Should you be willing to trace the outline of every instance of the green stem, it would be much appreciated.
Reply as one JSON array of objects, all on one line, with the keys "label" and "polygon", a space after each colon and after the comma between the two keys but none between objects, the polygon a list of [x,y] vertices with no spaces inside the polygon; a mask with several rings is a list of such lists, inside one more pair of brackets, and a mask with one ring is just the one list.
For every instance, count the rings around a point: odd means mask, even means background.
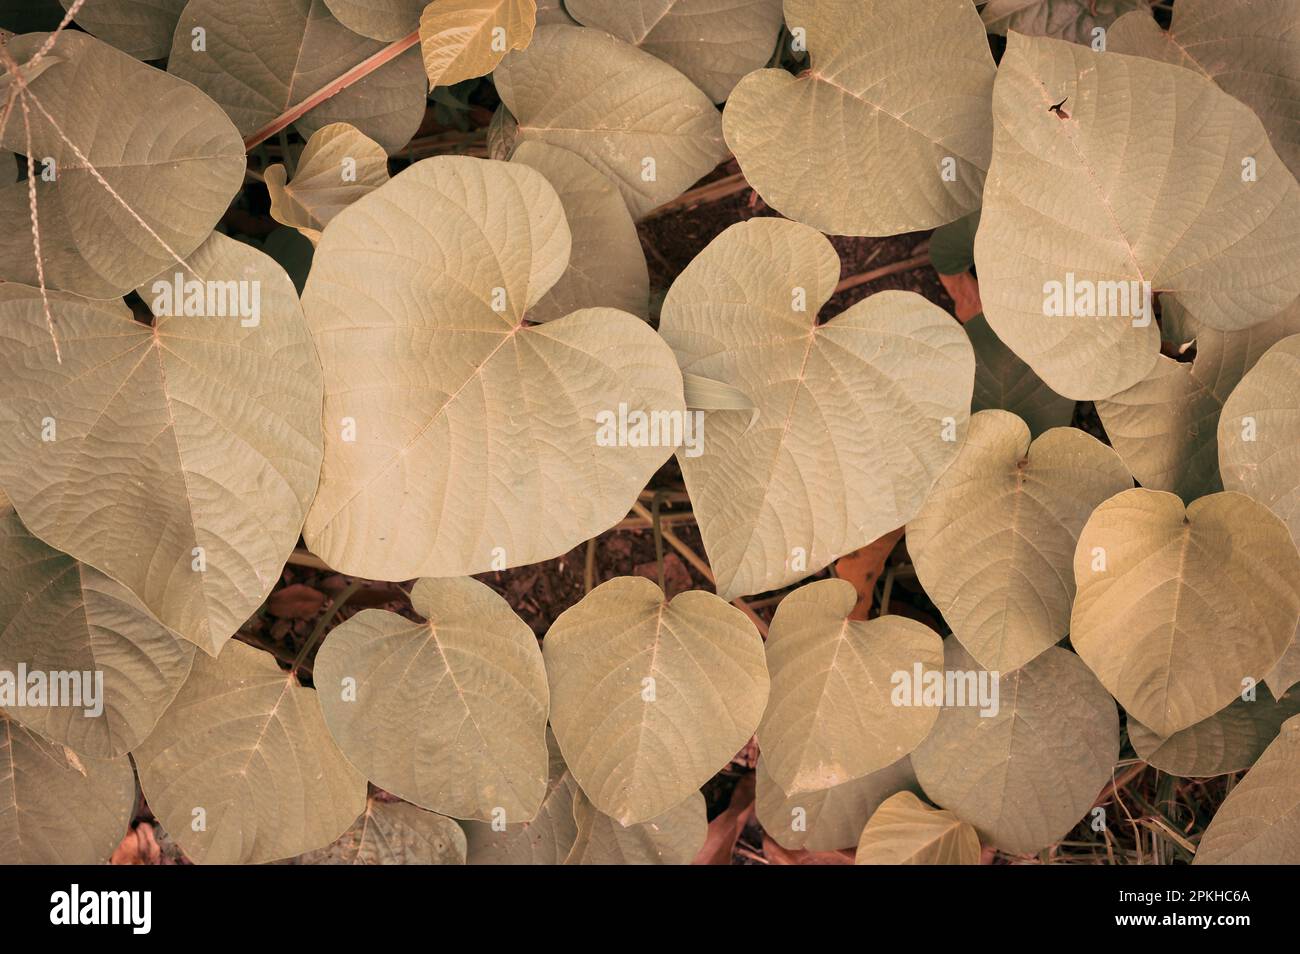
[{"label": "green stem", "polygon": [[365,581],[360,579],[354,579],[331,603],[330,607],[318,620],[312,632],[296,657],[290,671],[290,675],[295,675],[312,649],[324,634],[331,620],[335,618],[351,597],[365,585]]}]

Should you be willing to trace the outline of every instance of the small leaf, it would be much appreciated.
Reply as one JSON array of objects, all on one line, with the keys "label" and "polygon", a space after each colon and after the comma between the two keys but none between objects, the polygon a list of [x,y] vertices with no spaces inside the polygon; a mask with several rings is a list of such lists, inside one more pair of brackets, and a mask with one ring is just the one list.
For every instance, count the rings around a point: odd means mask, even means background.
[{"label": "small leaf", "polygon": [[853,586],[842,580],[824,580],[805,585],[782,600],[773,619],[767,643],[768,664],[772,675],[771,700],[757,734],[767,767],[776,784],[789,796],[818,792],[880,770],[908,755],[927,735],[939,714],[938,706],[896,704],[897,673],[911,679],[915,668],[930,673],[941,669],[943,662],[942,638],[921,623],[899,616],[887,616],[863,622],[847,619],[857,599]]},{"label": "small leaf", "polygon": [[323,865],[463,865],[466,857],[466,837],[460,826],[451,819],[403,802],[379,801],[370,796],[361,816],[333,845],[304,854],[298,859],[300,864]]},{"label": "small leaf", "polygon": [[266,169],[265,180],[271,201],[271,215],[279,222],[296,228],[314,242],[319,240],[320,230],[344,208],[388,181],[387,155],[378,144],[345,123],[333,123],[312,134],[298,160],[296,172],[291,182],[287,180],[287,171],[282,164],[274,164]]},{"label": "small leaf", "polygon": [[312,671],[327,726],[347,759],[375,785],[421,807],[456,817],[516,822],[533,818],[546,790],[547,755],[545,739],[548,693],[542,658],[532,631],[491,588],[471,578],[419,580],[411,594],[412,608],[428,622],[415,623],[388,611],[364,610],[333,629],[319,652]]},{"label": "small leaf", "polygon": [[674,807],[721,769],[754,733],[767,702],[769,683],[761,639],[747,616],[710,592],[685,592],[668,602],[657,585],[640,577],[621,577],[602,584],[558,617],[542,643],[552,700],[551,723],[564,757],[579,785],[599,810],[625,825],[648,821]]},{"label": "small leaf", "polygon": [[910,792],[899,792],[880,805],[863,830],[857,846],[855,865],[874,865],[922,864],[927,865],[979,865],[981,851],[979,839],[973,827],[947,811],[930,808]]},{"label": "small leaf", "polygon": [[708,828],[704,798],[697,792],[662,814],[643,823],[625,826],[601,812],[580,791],[575,794],[574,815],[577,831],[576,842],[563,864],[570,865],[688,865],[696,857],[706,841]]},{"label": "small leaf", "polygon": [[148,739],[133,752],[145,798],[161,823],[194,862],[213,864],[255,864],[291,857],[329,845],[353,824],[366,807],[366,780],[348,763],[327,732],[316,691],[299,686],[295,677],[280,670],[273,657],[234,640],[215,659],[199,654],[189,678]]},{"label": "small leaf", "polygon": [[421,51],[430,86],[448,86],[492,72],[510,50],[526,50],[532,39],[536,15],[535,0],[436,0],[425,7],[419,22]]},{"label": "small leaf", "polygon": [[1262,679],[1282,655],[1300,620],[1300,557],[1284,524],[1263,506],[1239,493],[1222,493],[1201,498],[1186,508],[1173,494],[1136,488],[1116,495],[1096,509],[1081,532],[1073,564],[1078,591],[1071,618],[1071,640],[1078,653],[1125,709],[1159,736],[1168,736],[1213,715],[1237,698],[1247,678]]}]

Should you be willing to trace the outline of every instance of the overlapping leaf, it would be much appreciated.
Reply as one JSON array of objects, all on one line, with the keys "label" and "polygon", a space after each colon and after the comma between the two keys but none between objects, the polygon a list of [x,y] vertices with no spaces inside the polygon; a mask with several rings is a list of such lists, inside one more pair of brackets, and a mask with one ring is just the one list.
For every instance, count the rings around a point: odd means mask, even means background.
[{"label": "overlapping leaf", "polygon": [[1300,716],[1295,716],[1283,725],[1277,737],[1220,807],[1201,840],[1194,860],[1195,864],[1295,864],[1300,862]]},{"label": "overlapping leaf", "polygon": [[1097,39],[1095,30],[1109,28],[1118,17],[1133,11],[1142,11],[1134,16],[1143,16],[1154,25],[1146,0],[989,0],[980,13],[989,33],[1008,35],[1011,31],[1031,35],[1043,35],[1090,45]]},{"label": "overlapping leaf", "polygon": [[[982,841],[1013,853],[1032,852],[1060,840],[1085,814],[1111,775],[1119,753],[1118,716],[1115,703],[1078,656],[1054,646],[1020,669],[1000,676],[997,714],[985,717],[975,704],[945,706],[931,734],[911,756],[917,778],[929,798],[976,828]],[[977,674],[977,662],[953,639],[945,643],[945,669],[961,674]]]},{"label": "overlapping leaf", "polygon": [[787,796],[766,770],[765,760],[760,756],[756,769],[756,814],[765,832],[775,838],[782,847],[792,850],[831,851],[855,847],[865,824],[883,801],[901,791],[920,791],[909,759],[905,758],[878,771],[824,790]]},{"label": "overlapping leaf", "polygon": [[1175,492],[1186,501],[1221,490],[1216,439],[1220,410],[1236,384],[1268,348],[1281,338],[1300,331],[1300,300],[1278,315],[1248,329],[1222,333],[1199,323],[1172,299],[1164,305],[1161,324],[1164,338],[1180,347],[1196,346],[1192,362],[1181,362],[1161,354],[1153,370],[1142,381],[1108,399],[1096,402],[1096,409],[1112,445],[1145,488]]},{"label": "overlapping leaf", "polygon": [[536,0],[439,0],[426,6],[420,19],[420,40],[425,69],[431,86],[446,86],[490,73],[509,51],[527,48],[532,38],[536,15]]},{"label": "overlapping leaf", "polygon": [[[29,109],[45,283],[96,298],[120,297],[173,261],[172,253],[186,257],[204,241],[242,183],[246,159],[239,134],[217,107],[196,89],[81,32],[64,30],[28,85],[32,99]],[[0,234],[0,277],[15,282],[38,284],[30,222],[28,183],[6,179],[0,194],[0,220],[12,225]],[[16,108],[0,139],[4,148],[23,155],[29,153],[23,122]],[[31,58],[46,36],[33,34],[10,40],[7,51],[22,63]],[[91,170],[92,166],[113,191],[106,189]]]},{"label": "overlapping leaf", "polygon": [[565,272],[571,242],[558,196],[540,174],[522,165],[461,157],[440,157],[419,162],[339,214],[323,235],[302,300],[326,373],[326,450],[321,486],[304,532],[310,548],[336,569],[376,579],[461,575],[550,559],[617,522],[673,448],[626,440],[627,446],[598,446],[601,414],[683,412],[680,375],[670,351],[643,321],[611,309],[587,309],[533,328],[525,323],[530,310]]},{"label": "overlapping leaf", "polygon": [[403,802],[380,801],[370,796],[363,812],[353,825],[330,846],[303,855],[298,861],[303,864],[348,865],[462,865],[466,858],[466,835],[454,820]]},{"label": "overlapping leaf", "polygon": [[122,303],[94,302],[59,293],[50,301],[63,344],[61,364],[51,349],[38,290],[9,283],[0,288],[0,479],[24,523],[36,537],[126,585],[162,623],[213,655],[269,593],[298,537],[320,468],[320,371],[294,289],[281,268],[251,247],[216,233],[181,266],[177,265],[141,288],[141,295],[161,312],[153,327],[138,323]]},{"label": "overlapping leaf", "polygon": [[1174,9],[1169,31],[1162,30],[1146,12],[1127,14],[1114,23],[1108,35],[1108,48],[1113,51],[1144,56],[1200,72],[1252,109],[1264,124],[1276,152],[1296,175],[1300,175],[1300,35],[1300,17],[1292,0],[1180,0]]},{"label": "overlapping leaf", "polygon": [[535,817],[526,822],[508,823],[503,827],[484,822],[468,821],[464,823],[468,844],[468,864],[555,865],[563,863],[573,846],[577,833],[574,815],[574,799],[579,790],[563,759],[552,732],[547,731],[549,769],[545,796]]},{"label": "overlapping leaf", "polygon": [[941,637],[922,624],[898,615],[863,621],[847,619],[857,598],[852,585],[840,579],[810,583],[784,598],[779,605],[767,641],[768,664],[772,675],[771,699],[757,734],[770,776],[788,796],[819,792],[885,768],[907,755],[927,736],[940,710],[914,698],[902,703],[896,698],[897,674],[911,680],[915,672],[935,672],[943,666]]},{"label": "overlapping leaf", "polygon": [[528,319],[539,322],[556,319],[582,307],[610,307],[645,318],[648,314],[649,282],[645,257],[636,228],[617,186],[580,156],[565,149],[531,141],[522,143],[511,158],[540,172],[557,191],[572,235],[572,248],[568,268],[546,295],[529,311]]},{"label": "overlapping leaf", "polygon": [[982,313],[964,324],[975,355],[976,367],[971,412],[993,409],[1006,410],[1022,418],[1036,437],[1050,428],[1068,426],[1072,420],[1076,402],[1055,393],[996,336]]},{"label": "overlapping leaf", "polygon": [[1239,493],[1223,493],[1201,498],[1186,508],[1174,494],[1137,488],[1117,495],[1096,509],[1081,532],[1073,566],[1078,590],[1071,621],[1071,641],[1081,657],[1130,714],[1160,736],[1169,736],[1214,714],[1237,698],[1247,679],[1260,680],[1280,658],[1300,621],[1300,556],[1283,522],[1260,504]]},{"label": "overlapping leaf", "polygon": [[364,610],[334,629],[317,655],[313,675],[327,726],[347,759],[374,784],[415,804],[446,815],[510,823],[533,819],[546,791],[547,759],[545,732],[548,704],[546,674],[534,634],[501,597],[476,579],[421,579],[411,592],[412,607],[428,621],[420,624],[383,610]]},{"label": "overlapping leaf", "polygon": [[108,760],[83,759],[64,747],[27,730],[0,710],[0,864],[87,865],[104,864],[128,828],[135,804],[135,781],[129,760],[124,756]]},{"label": "overlapping leaf", "polygon": [[[74,19],[77,25],[126,53],[143,60],[155,60],[165,58],[170,50],[175,27],[187,0],[85,0]],[[65,10],[70,10],[76,0],[59,0]]]},{"label": "overlapping leaf", "polygon": [[1132,718],[1128,722],[1129,737],[1138,756],[1161,770],[1180,777],[1209,777],[1248,769],[1278,734],[1283,723],[1300,712],[1300,693],[1292,693],[1276,701],[1267,688],[1260,686],[1254,699],[1239,698],[1216,714],[1166,738],[1162,738]]},{"label": "overlapping leaf", "polygon": [[31,672],[77,674],[82,698],[77,706],[49,698],[48,705],[11,708],[9,715],[25,726],[90,758],[121,757],[146,737],[179,690],[191,666],[194,648],[160,625],[130,590],[94,569],[52,549],[31,535],[7,504],[0,504],[0,671],[16,674],[22,664]]},{"label": "overlapping leaf", "polygon": [[543,647],[552,700],[551,723],[566,763],[594,806],[624,826],[650,821],[678,804],[722,768],[755,732],[768,698],[769,681],[761,638],[745,614],[712,594],[699,591],[682,593],[669,602],[656,584],[642,577],[620,577],[602,584],[559,617],[546,635]]},{"label": "overlapping leaf", "polygon": [[930,808],[910,792],[899,792],[881,804],[863,830],[857,848],[855,863],[859,865],[886,865],[909,864],[940,865],[970,865],[979,863],[981,850],[978,836],[973,827],[947,811]]},{"label": "overlapping leaf", "polygon": [[283,164],[273,164],[265,171],[265,183],[271,198],[271,215],[278,221],[297,229],[314,242],[319,240],[320,232],[329,221],[350,204],[388,181],[387,155],[380,145],[345,123],[335,123],[324,127],[311,136],[301,154],[291,182]]},{"label": "overlapping leaf", "polygon": [[[1273,152],[1257,117],[1202,76],[1144,59],[1101,53],[1062,41],[1011,34],[994,89],[994,147],[975,252],[983,304],[991,328],[1056,392],[1075,399],[1107,398],[1136,384],[1152,371],[1158,356],[1159,330],[1146,304],[1147,293],[1171,293],[1207,327],[1229,331],[1250,327],[1279,312],[1300,294],[1300,234],[1292,226],[1300,212],[1300,186]],[[1257,177],[1247,182],[1241,162],[1255,156]],[[1065,99],[1063,114],[1050,109]]]},{"label": "overlapping leaf", "polygon": [[[168,63],[168,71],[196,85],[220,104],[244,136],[250,135],[382,49],[384,44],[349,31],[332,16],[323,0],[189,0],[178,24]],[[348,122],[392,153],[411,140],[424,114],[427,86],[418,51],[410,49],[307,112],[295,125],[305,137],[333,122]],[[195,29],[203,30],[203,49],[196,49]]]},{"label": "overlapping leaf", "polygon": [[195,863],[255,864],[299,855],[334,843],[366,809],[366,780],[348,763],[328,733],[315,690],[300,687],[295,676],[281,671],[273,657],[238,641],[228,644],[217,659],[198,654],[189,678],[148,739],[133,752],[143,791],[153,812]]},{"label": "overlapping leaf", "polygon": [[782,0],[602,0],[569,0],[568,12],[585,26],[598,28],[654,54],[679,70],[716,102],[726,100],[738,81],[750,71],[761,68],[770,60],[782,22]]},{"label": "overlapping leaf", "polygon": [[538,141],[574,151],[617,185],[634,217],[639,219],[655,207],[679,195],[726,157],[719,114],[709,98],[674,68],[642,50],[598,30],[550,25],[537,28],[528,49],[508,55],[492,75],[501,98],[517,123],[517,142]]},{"label": "overlapping leaf", "polygon": [[974,372],[973,354],[963,329],[944,312],[913,293],[885,291],[860,302],[826,324],[816,325],[817,310],[831,297],[839,276],[839,261],[831,244],[809,227],[777,219],[759,218],[731,226],[700,253],[675,281],[664,303],[659,330],[677,354],[683,372],[718,381],[751,398],[757,410],[707,412],[702,456],[678,455],[720,594],[727,598],[773,589],[796,581],[911,520],[940,471],[952,460],[965,429]]},{"label": "overlapping leaf", "polygon": [[785,0],[785,18],[792,31],[803,31],[812,69],[797,78],[780,69],[759,70],[744,78],[731,94],[724,116],[725,137],[747,179],[770,206],[789,217],[832,234],[887,235],[938,226],[977,209],[990,153],[989,104],[995,69],[977,13],[969,0],[935,0],[921,5],[910,0]]},{"label": "overlapping leaf", "polygon": [[579,791],[575,796],[573,808],[577,834],[575,842],[564,863],[570,865],[689,865],[706,842],[708,827],[704,798],[696,791],[679,804],[647,822],[625,826],[601,812]]},{"label": "overlapping leaf", "polygon": [[[396,40],[417,29],[422,11],[430,4],[431,0],[325,0],[329,12],[348,29],[360,35],[387,42]],[[446,0],[439,0],[441,6]]]},{"label": "overlapping leaf", "polygon": [[1060,640],[1068,629],[1074,590],[1072,562],[1078,535],[1096,505],[1133,485],[1131,478],[1116,453],[1080,429],[1054,428],[1032,442],[1025,422],[1004,411],[982,411],[973,416],[961,451],[936,484],[916,517],[907,525],[907,542],[920,582],[968,651],[986,668],[999,671],[1015,670]]}]

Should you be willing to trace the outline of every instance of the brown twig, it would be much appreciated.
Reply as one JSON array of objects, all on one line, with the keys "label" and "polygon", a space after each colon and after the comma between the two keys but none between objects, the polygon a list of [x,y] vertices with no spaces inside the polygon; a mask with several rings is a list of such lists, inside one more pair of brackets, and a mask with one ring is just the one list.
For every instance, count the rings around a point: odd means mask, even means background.
[{"label": "brown twig", "polygon": [[844,279],[836,286],[835,293],[839,293],[887,276],[909,271],[929,264],[928,254],[922,254]]}]

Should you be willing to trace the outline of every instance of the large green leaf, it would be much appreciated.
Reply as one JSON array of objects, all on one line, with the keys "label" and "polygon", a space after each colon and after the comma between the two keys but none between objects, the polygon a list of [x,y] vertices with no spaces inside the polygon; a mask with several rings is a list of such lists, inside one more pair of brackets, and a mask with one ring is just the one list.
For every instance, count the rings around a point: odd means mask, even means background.
[{"label": "large green leaf", "polygon": [[656,584],[642,577],[620,577],[602,584],[558,617],[542,643],[552,700],[551,723],[564,758],[576,780],[597,808],[624,826],[649,821],[675,806],[722,768],[755,732],[768,698],[769,681],[761,638],[746,615],[713,594],[697,591],[682,593],[669,602]]},{"label": "large green leaf", "polygon": [[643,823],[625,826],[601,812],[579,791],[575,797],[573,808],[577,833],[575,842],[564,863],[568,865],[689,865],[704,845],[708,830],[704,798],[697,792],[657,817]]},{"label": "large green leaf", "polygon": [[[189,0],[177,27],[167,70],[197,85],[222,106],[244,136],[248,136],[382,49],[385,44],[353,33],[332,17],[323,0]],[[406,145],[420,124],[426,104],[427,83],[417,50],[412,48],[307,112],[295,125],[305,137],[333,122],[348,122],[392,153]],[[196,50],[193,30],[204,29],[204,49]]]},{"label": "large green leaf", "polygon": [[[1017,671],[1000,676],[997,714],[986,718],[976,706],[945,706],[931,734],[911,756],[917,777],[927,796],[976,828],[982,841],[1013,853],[1032,852],[1058,841],[1084,816],[1111,775],[1119,753],[1118,715],[1114,700],[1075,654],[1054,646]],[[946,669],[964,673],[975,671],[978,663],[951,638],[945,644]]]},{"label": "large green leaf", "polygon": [[832,234],[887,235],[939,226],[977,209],[990,154],[989,104],[995,69],[978,15],[969,0],[875,0],[785,0],[785,18],[792,31],[800,31],[811,59],[811,69],[797,78],[780,69],[759,70],[744,78],[731,94],[724,116],[725,136],[747,179],[768,204],[786,216]]},{"label": "large green leaf", "polygon": [[373,796],[367,799],[365,810],[352,826],[331,845],[305,854],[298,859],[301,864],[347,865],[463,865],[466,858],[466,835],[454,820],[403,802],[378,801]]},{"label": "large green leaf", "polygon": [[1012,32],[1031,35],[1043,35],[1090,45],[1097,39],[1094,32],[1097,28],[1107,29],[1120,15],[1135,11],[1143,11],[1135,16],[1143,16],[1154,25],[1148,5],[1148,0],[990,0],[982,9],[981,16],[989,32],[1002,35]]},{"label": "large green leaf", "polygon": [[598,443],[602,414],[683,412],[680,375],[670,350],[643,321],[611,309],[586,309],[536,327],[526,324],[530,310],[565,272],[571,243],[560,201],[542,175],[523,165],[462,157],[439,157],[417,163],[339,214],[324,232],[302,300],[325,370],[325,458],[321,486],[304,532],[310,548],[337,569],[375,579],[462,575],[550,559],[608,528],[626,515],[637,494],[672,451],[670,446],[607,446]]},{"label": "large green leaf", "polygon": [[[293,285],[280,267],[254,248],[216,233],[189,258],[189,269],[170,269],[139,290],[162,313],[151,327],[136,321],[121,302],[94,302],[58,293],[50,301],[63,344],[61,364],[51,350],[38,290],[11,283],[0,287],[0,480],[27,528],[42,540],[127,586],[162,623],[213,655],[269,594],[298,538],[320,469],[320,371]],[[209,294],[189,315],[174,314],[184,303],[163,301],[179,281]]]},{"label": "large green leaf", "polygon": [[855,865],[888,865],[911,864],[936,865],[973,865],[979,863],[981,851],[979,839],[974,828],[950,812],[929,807],[910,792],[900,792],[887,799],[875,812],[864,828],[857,846]]},{"label": "large green leaf", "polygon": [[1035,436],[1051,428],[1069,425],[1072,420],[1076,402],[1055,393],[992,332],[982,312],[964,324],[977,360],[972,401],[972,412],[990,409],[1002,409],[1015,414],[1024,420]]},{"label": "large green leaf", "polygon": [[1300,716],[1294,716],[1287,722],[1253,767],[1222,804],[1202,837],[1194,860],[1195,864],[1300,864]]},{"label": "large green leaf", "polygon": [[418,580],[411,594],[412,608],[428,621],[420,624],[384,610],[363,610],[333,630],[318,654],[312,673],[328,728],[348,760],[377,786],[427,809],[456,817],[521,822],[534,817],[545,793],[547,772],[546,725],[549,692],[541,654],[532,631],[490,587],[470,578]]},{"label": "large green leaf", "polygon": [[366,780],[348,763],[328,733],[315,691],[300,686],[295,676],[281,671],[273,657],[234,640],[215,659],[199,654],[186,684],[146,741],[133,752],[144,794],[158,820],[194,862],[211,864],[260,863],[294,856],[329,845],[345,832],[366,808]]},{"label": "large green leaf", "polygon": [[529,48],[509,54],[492,75],[502,100],[517,122],[516,142],[538,141],[576,152],[618,186],[634,217],[639,219],[655,207],[676,197],[727,157],[719,114],[710,99],[674,68],[642,50],[598,30],[563,26],[538,26]]},{"label": "large green leaf", "polygon": [[555,865],[563,863],[573,846],[577,834],[573,803],[579,789],[564,761],[552,732],[547,730],[549,769],[545,796],[535,817],[527,822],[507,823],[502,818],[492,823],[467,821],[464,825],[468,841],[468,864]]},{"label": "large green leaf", "polygon": [[0,671],[16,673],[21,664],[32,672],[85,674],[84,679],[103,678],[99,687],[83,682],[97,697],[80,706],[54,705],[11,707],[8,715],[31,729],[86,756],[103,759],[123,756],[145,738],[181,687],[191,667],[194,648],[159,624],[130,590],[96,570],[46,546],[28,532],[12,509],[0,504]]},{"label": "large green leaf", "polygon": [[285,165],[275,163],[265,170],[265,183],[271,199],[271,215],[278,221],[295,228],[314,242],[319,240],[321,230],[345,207],[389,181],[388,156],[380,145],[345,123],[333,123],[312,134],[298,159],[296,170],[290,182]]},{"label": "large green leaf", "polygon": [[1180,0],[1174,8],[1170,29],[1164,32],[1146,12],[1127,14],[1114,23],[1107,38],[1110,51],[1140,55],[1200,72],[1256,112],[1268,131],[1274,148],[1293,173],[1300,175],[1300,72],[1300,14],[1293,0]]},{"label": "large green leaf", "polygon": [[[1274,153],[1256,116],[1203,77],[1160,63],[1012,33],[994,90],[994,146],[975,251],[982,302],[991,327],[1054,391],[1082,401],[1111,397],[1148,376],[1158,358],[1159,330],[1147,307],[1145,292],[1174,294],[1207,327],[1228,331],[1252,327],[1280,311],[1300,294],[1300,233],[1293,226],[1300,214],[1300,186]],[[1257,158],[1257,179],[1244,182],[1242,156]],[[1080,300],[1088,316],[1074,316]],[[1064,100],[1063,115],[1050,109]]]},{"label": "large green leaf", "polygon": [[1180,346],[1195,341],[1195,356],[1191,362],[1180,362],[1161,354],[1154,369],[1139,383],[1095,405],[1109,440],[1145,488],[1175,492],[1186,501],[1221,490],[1216,435],[1221,407],[1239,380],[1276,341],[1300,330],[1300,299],[1275,317],[1242,331],[1220,332],[1199,323],[1172,299],[1165,304],[1161,323],[1164,338]]},{"label": "large green leaf", "polygon": [[909,759],[905,758],[878,771],[824,790],[787,796],[767,771],[765,759],[760,756],[756,769],[756,815],[765,832],[770,835],[783,847],[790,850],[831,851],[855,847],[865,824],[883,801],[903,790],[920,791]]},{"label": "large green leaf", "polygon": [[109,760],[81,759],[69,749],[49,741],[17,724],[4,711],[0,711],[0,864],[85,865],[104,864],[127,830],[135,807],[136,787],[130,761],[124,756]]},{"label": "large green leaf", "polygon": [[[65,29],[28,87],[34,99],[29,109],[44,273],[47,285],[98,298],[119,297],[175,261],[172,254],[188,257],[206,238],[241,185],[247,160],[238,132],[215,104],[194,88],[83,33]],[[11,224],[0,235],[0,276],[8,281],[38,284],[29,213],[28,182],[7,180],[0,190],[0,220]],[[20,111],[17,106],[0,139],[2,147],[25,156],[29,152]],[[22,63],[32,56],[46,37],[41,33],[10,40],[7,51]],[[44,158],[52,159],[53,182],[42,176]],[[89,169],[93,166],[113,190],[111,194]]]},{"label": "large green leaf", "polygon": [[427,5],[420,19],[420,40],[425,69],[431,86],[447,86],[490,73],[510,50],[525,49],[531,41],[536,15],[535,0],[438,0]]},{"label": "large green leaf", "polygon": [[[164,59],[170,50],[175,27],[187,0],[85,0],[74,19],[81,28],[129,54],[143,60]],[[59,0],[65,10],[70,10],[76,0]]]},{"label": "large green leaf", "polygon": [[768,772],[787,796],[818,792],[888,767],[910,752],[926,737],[939,714],[939,708],[915,699],[901,705],[896,699],[899,673],[911,681],[915,670],[929,673],[942,669],[943,659],[942,639],[925,625],[901,616],[888,616],[866,621],[848,619],[858,597],[850,582],[836,579],[807,584],[784,598],[777,608],[767,642],[768,665],[772,674],[771,699],[758,733]]},{"label": "large green leaf", "polygon": [[765,65],[771,57],[782,23],[782,0],[568,0],[567,11],[585,26],[595,27],[646,50],[677,68],[717,103],[725,100],[744,75]]},{"label": "large green leaf", "polygon": [[[349,30],[367,37],[388,42],[399,39],[417,29],[422,11],[430,4],[431,0],[324,0],[330,13]],[[439,0],[439,5],[444,5],[447,0]]]},{"label": "large green leaf", "polygon": [[1137,488],[1114,496],[1095,510],[1080,535],[1073,566],[1078,590],[1071,621],[1071,640],[1077,652],[1127,711],[1157,734],[1165,737],[1213,715],[1239,695],[1247,678],[1259,681],[1280,658],[1300,619],[1300,557],[1284,523],[1262,505],[1239,493],[1222,493],[1201,498],[1186,508],[1174,494]]},{"label": "large green leaf", "polygon": [[616,185],[580,156],[565,149],[531,141],[522,143],[510,160],[529,166],[542,174],[557,191],[572,235],[572,248],[568,268],[546,295],[529,311],[528,320],[540,322],[556,319],[583,307],[608,307],[646,318],[649,308],[649,281],[645,258],[636,227]]},{"label": "large green leaf", "polygon": [[1061,640],[1068,630],[1075,589],[1071,565],[1079,533],[1096,505],[1133,485],[1131,477],[1116,453],[1083,431],[1056,427],[1031,442],[1026,423],[1004,411],[982,411],[972,416],[967,438],[956,459],[939,479],[917,516],[907,524],[907,545],[921,583],[963,645],[985,668],[1001,671],[1015,670]]},{"label": "large green leaf", "polygon": [[1239,698],[1216,714],[1166,738],[1162,738],[1131,717],[1128,721],[1129,737],[1138,756],[1161,770],[1180,777],[1211,777],[1249,769],[1277,735],[1283,723],[1300,712],[1300,692],[1285,696],[1278,702],[1266,687],[1260,686],[1254,699]]},{"label": "large green leaf", "polygon": [[677,354],[683,373],[718,381],[754,401],[754,410],[723,410],[707,413],[702,454],[679,453],[679,459],[720,594],[727,598],[774,589],[799,580],[912,519],[939,473],[954,457],[966,426],[974,371],[973,354],[963,329],[944,311],[912,293],[892,291],[872,295],[824,325],[816,324],[817,311],[831,297],[839,277],[839,261],[829,241],[809,227],[774,218],[757,218],[731,226],[706,247],[675,281],[664,303],[659,330]]}]

